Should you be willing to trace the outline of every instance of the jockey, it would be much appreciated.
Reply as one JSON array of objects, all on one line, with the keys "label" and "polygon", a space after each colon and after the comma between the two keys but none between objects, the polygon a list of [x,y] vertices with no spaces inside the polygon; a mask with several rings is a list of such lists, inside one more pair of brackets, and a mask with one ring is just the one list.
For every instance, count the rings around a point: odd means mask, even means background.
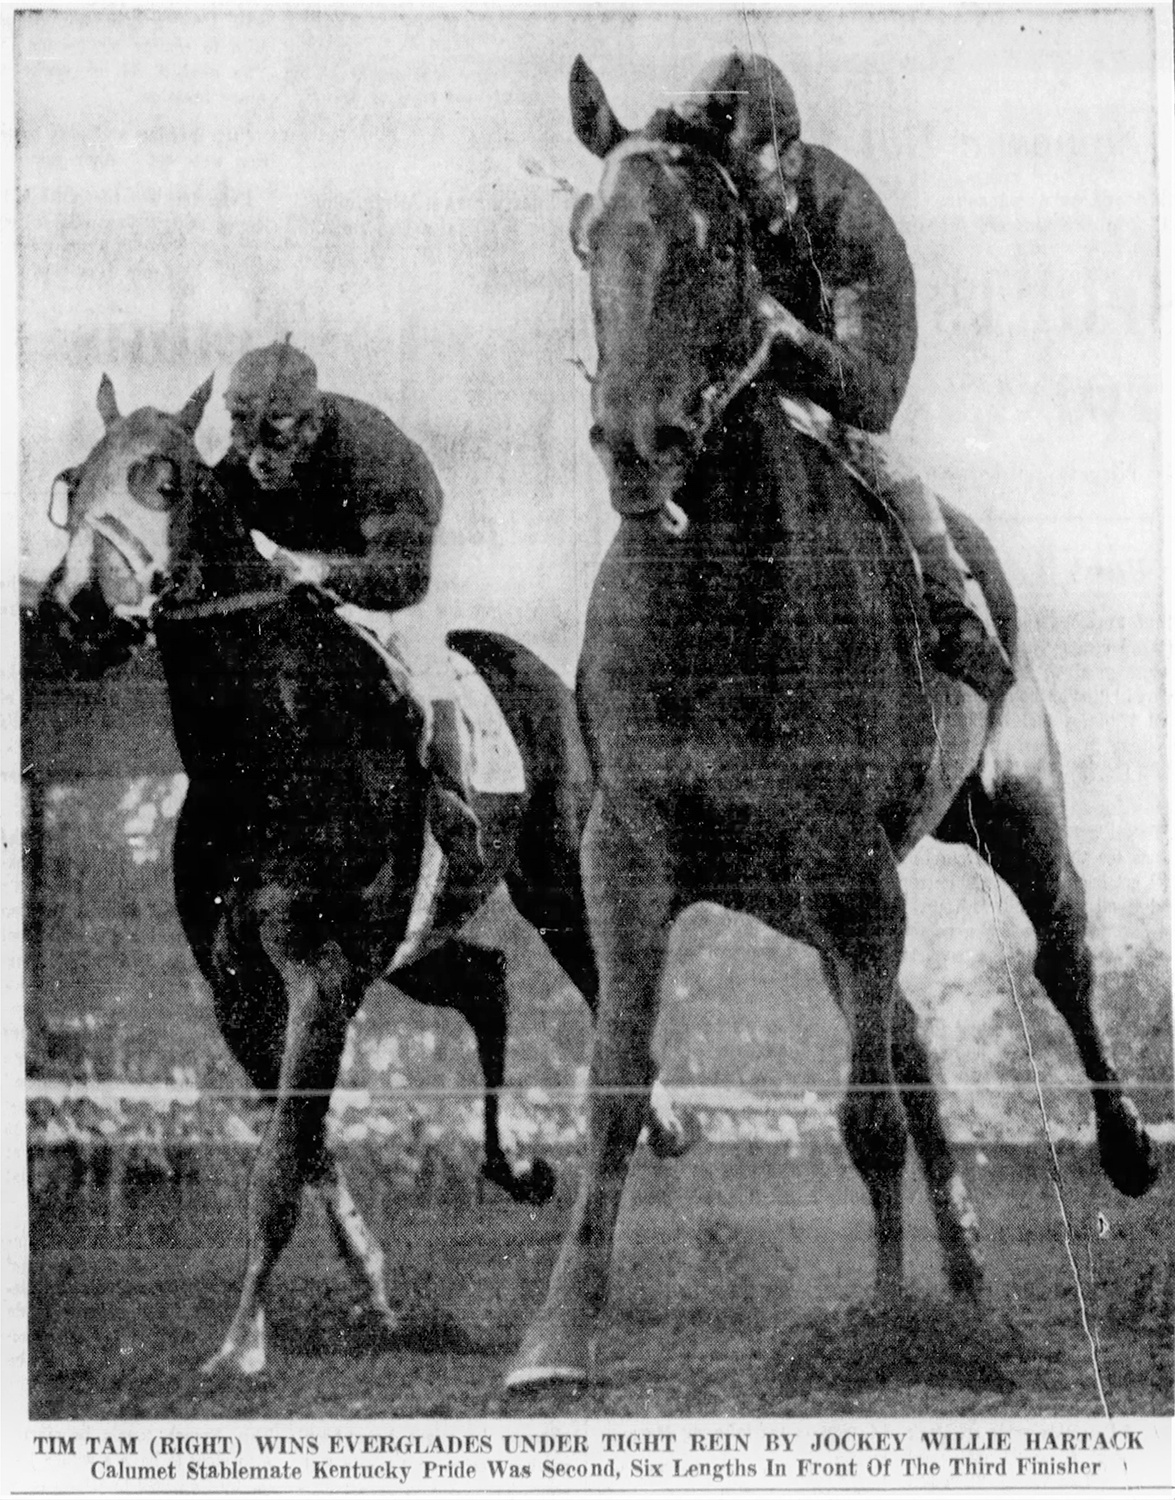
[{"label": "jockey", "polygon": [[271,563],[291,581],[320,586],[342,601],[341,616],[372,631],[406,670],[394,675],[423,717],[422,761],[434,773],[428,814],[437,840],[455,868],[474,876],[483,864],[479,823],[473,809],[460,734],[453,674],[441,642],[414,622],[411,608],[425,596],[430,580],[433,535],[440,518],[443,496],[436,474],[422,450],[377,409],[353,398],[319,391],[315,364],[287,340],[245,354],[232,370],[224,399],[232,418],[231,446],[214,470],[242,522],[278,545]]},{"label": "jockey", "polygon": [[816,408],[815,421],[899,517],[920,560],[927,609],[936,637],[929,654],[934,665],[992,701],[1008,689],[1014,677],[1003,648],[966,599],[967,569],[951,544],[939,501],[930,488],[894,452],[887,435],[907,386],[916,351],[915,281],[905,244],[878,196],[859,172],[826,148],[801,141],[796,97],[781,71],[768,59],[734,52],[709,65],[668,116],[717,151],[748,206],[757,263],[765,288],[764,311],[777,340],[772,367],[784,388]]}]

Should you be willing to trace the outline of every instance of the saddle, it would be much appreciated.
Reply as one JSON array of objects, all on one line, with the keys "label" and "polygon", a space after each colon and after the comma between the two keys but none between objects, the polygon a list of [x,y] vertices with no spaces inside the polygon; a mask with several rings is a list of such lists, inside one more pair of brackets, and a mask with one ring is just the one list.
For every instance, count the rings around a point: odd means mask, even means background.
[{"label": "saddle", "polygon": [[[886,521],[901,539],[921,590],[924,582],[922,560],[901,518],[864,464],[855,460],[854,445],[859,449],[869,442],[867,434],[862,434],[855,444],[844,427],[826,411],[810,400],[781,394],[777,398],[790,426],[823,447],[859,485],[863,491],[882,512]],[[967,605],[978,618],[993,641],[1000,642],[1000,636],[983,588],[948,533],[947,544],[953,560],[964,583]]]}]

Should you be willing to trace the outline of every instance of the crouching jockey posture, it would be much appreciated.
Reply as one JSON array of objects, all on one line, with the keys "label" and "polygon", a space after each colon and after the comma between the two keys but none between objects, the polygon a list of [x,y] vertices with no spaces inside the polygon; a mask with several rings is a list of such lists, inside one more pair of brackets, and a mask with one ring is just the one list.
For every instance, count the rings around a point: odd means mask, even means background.
[{"label": "crouching jockey posture", "polygon": [[1014,680],[1011,666],[991,627],[974,612],[967,596],[966,568],[951,543],[939,501],[929,487],[894,455],[886,436],[905,392],[916,352],[915,278],[903,239],[877,195],[860,173],[826,148],[802,142],[795,95],[780,70],[765,58],[732,53],[705,68],[688,95],[666,114],[665,132],[697,140],[721,159],[748,206],[757,263],[765,291],[761,310],[776,343],[770,366],[780,385],[797,399],[785,403],[793,420],[829,444],[899,518],[920,561],[927,613],[935,635],[927,654],[935,667],[992,701],[1002,695]]},{"label": "crouching jockey posture", "polygon": [[231,447],[214,470],[232,504],[273,565],[292,581],[318,585],[342,602],[341,615],[377,637],[389,656],[397,688],[410,696],[422,715],[422,760],[434,775],[428,815],[436,838],[458,878],[474,879],[484,864],[479,822],[473,809],[451,669],[441,644],[413,626],[413,607],[426,595],[430,579],[432,545],[444,501],[439,482],[424,452],[376,408],[355,399],[319,391],[315,364],[287,340],[244,354],[231,373],[225,398],[232,420]]}]

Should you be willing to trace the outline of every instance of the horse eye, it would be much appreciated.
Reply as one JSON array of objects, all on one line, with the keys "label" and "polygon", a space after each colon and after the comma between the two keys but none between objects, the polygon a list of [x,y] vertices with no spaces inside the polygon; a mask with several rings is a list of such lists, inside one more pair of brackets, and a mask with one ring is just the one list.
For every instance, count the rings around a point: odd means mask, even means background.
[{"label": "horse eye", "polygon": [[155,456],[131,464],[127,476],[127,486],[136,502],[149,509],[167,508],[179,493],[177,465],[171,460]]}]

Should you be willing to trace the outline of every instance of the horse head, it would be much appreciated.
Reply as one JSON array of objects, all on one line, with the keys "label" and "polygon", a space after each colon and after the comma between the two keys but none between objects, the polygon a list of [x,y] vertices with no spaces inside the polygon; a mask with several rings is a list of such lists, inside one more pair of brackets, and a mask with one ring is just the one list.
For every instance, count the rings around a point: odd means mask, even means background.
[{"label": "horse head", "polygon": [[44,589],[38,614],[60,641],[62,658],[80,672],[93,674],[124,659],[146,635],[149,618],[161,595],[175,593],[190,582],[204,560],[195,538],[203,533],[215,534],[222,554],[226,538],[235,539],[243,567],[261,573],[266,565],[250,551],[243,531],[222,514],[210,527],[207,512],[218,511],[219,486],[195,446],[194,436],[211,391],[211,376],[174,415],[147,406],[122,416],[110,378],[103,376],[96,401],[106,431],[82,464],[62,471],[54,482],[49,514],[52,521],[69,534],[65,555]]},{"label": "horse head", "polygon": [[573,247],[588,270],[599,363],[592,384],[592,443],[607,472],[613,506],[624,516],[660,514],[680,524],[684,518],[674,499],[723,411],[763,364],[770,343],[759,311],[760,287],[747,216],[732,178],[703,135],[670,113],[660,112],[642,132],[627,132],[616,119],[593,72],[578,58],[571,74],[571,117],[580,142],[605,162],[599,189],[576,204],[571,225]]}]

